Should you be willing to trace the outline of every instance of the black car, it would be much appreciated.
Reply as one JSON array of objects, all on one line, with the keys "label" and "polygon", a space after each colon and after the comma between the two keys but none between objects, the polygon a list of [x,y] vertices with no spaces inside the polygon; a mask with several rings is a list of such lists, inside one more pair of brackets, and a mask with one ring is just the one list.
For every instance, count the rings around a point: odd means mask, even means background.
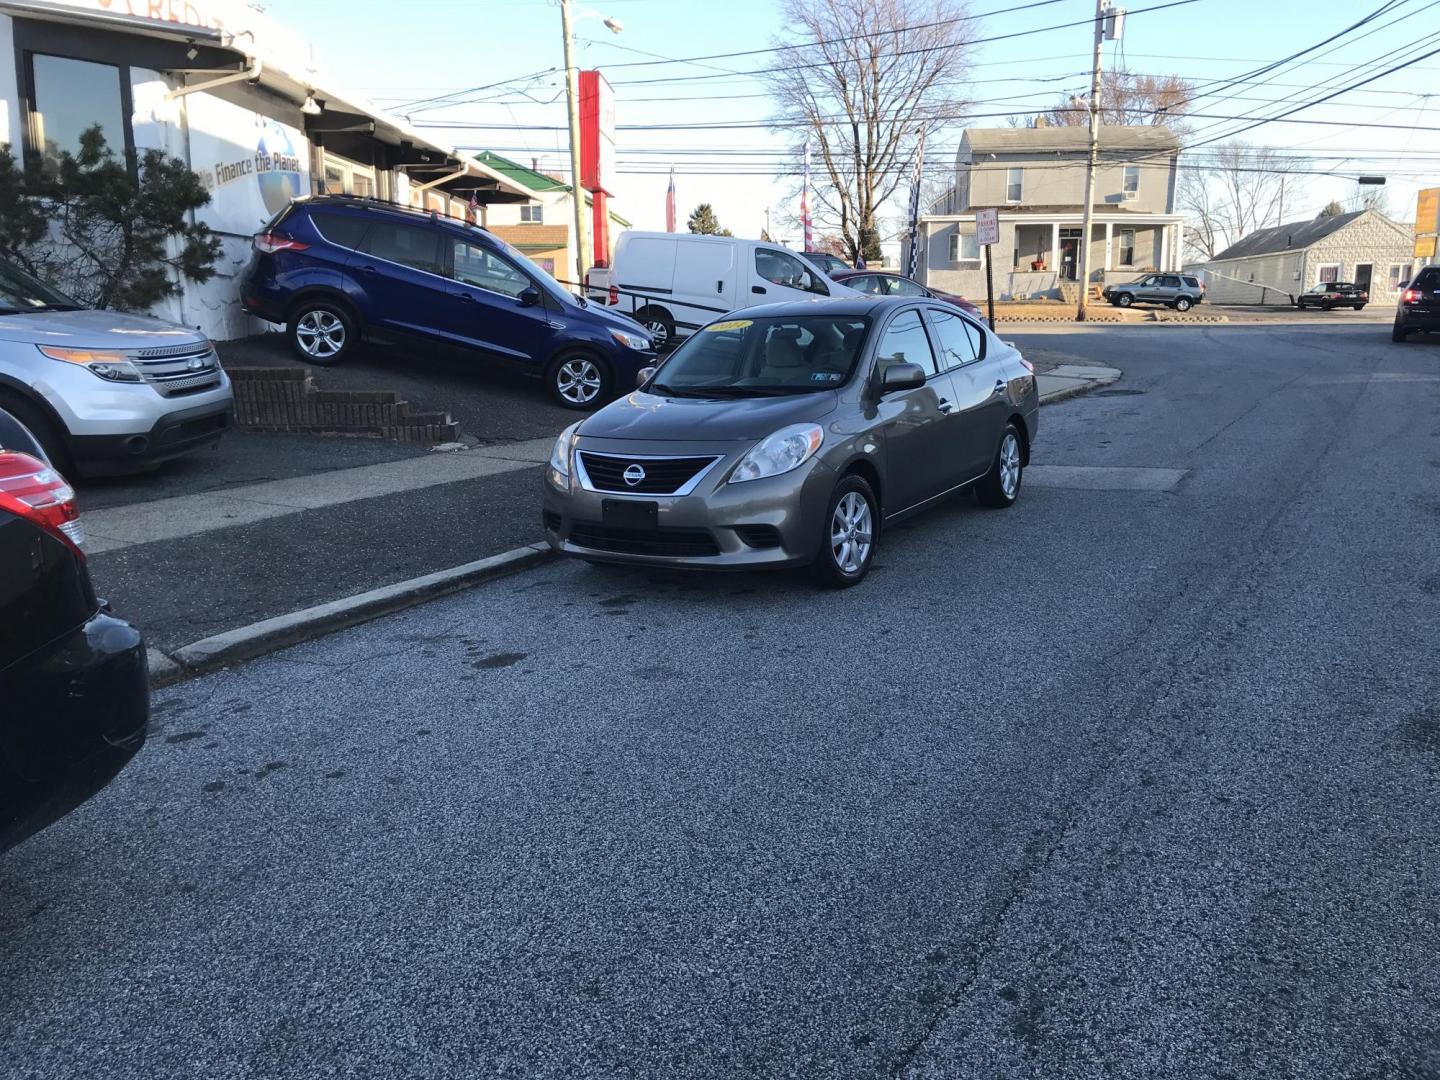
[{"label": "black car", "polygon": [[34,436],[10,414],[0,409],[0,851],[9,848],[48,825],[103,788],[144,744],[149,712],[148,674],[142,636],[130,625],[110,615],[105,604],[96,597],[88,574],[73,490],[49,464]]},{"label": "black car", "polygon": [[1295,298],[1295,307],[1300,309],[1317,308],[1324,310],[1331,310],[1336,307],[1352,307],[1356,310],[1362,310],[1369,300],[1368,291],[1351,282],[1321,282]]},{"label": "black car", "polygon": [[1412,280],[1401,287],[1394,325],[1392,331],[1392,341],[1403,342],[1410,333],[1440,331],[1440,266],[1429,266],[1419,270]]}]

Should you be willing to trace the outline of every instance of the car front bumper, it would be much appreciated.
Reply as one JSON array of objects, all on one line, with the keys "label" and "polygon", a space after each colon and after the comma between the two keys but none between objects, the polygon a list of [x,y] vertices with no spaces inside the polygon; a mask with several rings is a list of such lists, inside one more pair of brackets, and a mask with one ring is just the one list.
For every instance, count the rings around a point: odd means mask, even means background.
[{"label": "car front bumper", "polygon": [[[614,440],[581,439],[577,449],[622,456],[628,451],[641,455],[706,456],[720,456],[691,494],[673,496],[629,494],[592,489],[572,465],[570,479],[562,487],[552,469],[545,469],[542,516],[547,542],[559,554],[607,562],[719,570],[737,570],[804,565],[814,560],[822,540],[825,512],[837,478],[832,469],[817,457],[789,473],[736,484],[727,483],[728,477],[752,444],[683,443],[617,444]],[[655,503],[656,530],[640,530],[607,525],[606,503]]]}]

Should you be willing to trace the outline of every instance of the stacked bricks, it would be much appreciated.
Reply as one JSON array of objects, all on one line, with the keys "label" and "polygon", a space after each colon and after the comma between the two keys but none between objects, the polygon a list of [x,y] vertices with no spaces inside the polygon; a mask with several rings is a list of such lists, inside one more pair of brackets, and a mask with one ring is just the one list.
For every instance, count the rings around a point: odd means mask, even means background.
[{"label": "stacked bricks", "polygon": [[298,367],[237,367],[229,370],[234,392],[237,427],[242,430],[300,432],[384,438],[406,443],[431,444],[456,441],[460,427],[444,412],[412,412],[408,404],[392,391],[323,390],[314,386],[310,372]]}]

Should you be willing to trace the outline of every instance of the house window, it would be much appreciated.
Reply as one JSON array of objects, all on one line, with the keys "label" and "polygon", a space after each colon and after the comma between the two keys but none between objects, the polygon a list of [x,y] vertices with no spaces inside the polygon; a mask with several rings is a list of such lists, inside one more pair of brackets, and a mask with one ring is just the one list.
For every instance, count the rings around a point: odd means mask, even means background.
[{"label": "house window", "polygon": [[1124,200],[1131,200],[1138,197],[1140,174],[1140,167],[1136,165],[1124,166],[1123,185]]},{"label": "house window", "polygon": [[376,193],[376,174],[373,168],[357,164],[327,152],[324,159],[324,190],[327,195],[345,194],[363,197],[374,197]]},{"label": "house window", "polygon": [[953,264],[965,261],[978,261],[980,257],[979,247],[976,235],[972,233],[962,233],[957,230],[949,235],[949,262]]},{"label": "house window", "polygon": [[1322,264],[1318,267],[1317,278],[1317,282],[1322,283],[1331,283],[1339,281],[1341,268],[1340,264]]},{"label": "house window", "polygon": [[1392,264],[1389,269],[1389,286],[1392,291],[1398,290],[1403,283],[1408,283],[1412,274],[1412,264]]},{"label": "house window", "polygon": [[126,118],[129,112],[129,83],[127,69],[114,65],[32,53],[28,55],[30,84],[29,121],[29,148],[50,166],[57,164],[61,152],[78,153],[82,133],[97,124],[110,149],[122,159],[132,150],[132,138]]},{"label": "house window", "polygon": [[1135,228],[1122,228],[1119,232],[1119,263],[1123,266],[1130,266],[1134,265],[1135,241]]},{"label": "house window", "polygon": [[1007,173],[1007,193],[1006,198],[1008,203],[1018,203],[1022,201],[1023,193],[1023,168],[1008,168]]},{"label": "house window", "polygon": [[537,203],[530,203],[521,206],[520,211],[520,221],[527,223],[543,223],[543,204]]}]

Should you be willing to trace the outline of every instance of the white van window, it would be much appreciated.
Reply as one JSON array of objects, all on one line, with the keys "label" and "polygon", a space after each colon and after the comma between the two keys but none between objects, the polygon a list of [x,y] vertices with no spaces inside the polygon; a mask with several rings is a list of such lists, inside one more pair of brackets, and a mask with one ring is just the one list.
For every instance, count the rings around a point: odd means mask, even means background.
[{"label": "white van window", "polygon": [[758,275],[774,284],[803,291],[813,292],[826,295],[828,291],[812,271],[797,257],[771,249],[755,248],[755,268]]}]

